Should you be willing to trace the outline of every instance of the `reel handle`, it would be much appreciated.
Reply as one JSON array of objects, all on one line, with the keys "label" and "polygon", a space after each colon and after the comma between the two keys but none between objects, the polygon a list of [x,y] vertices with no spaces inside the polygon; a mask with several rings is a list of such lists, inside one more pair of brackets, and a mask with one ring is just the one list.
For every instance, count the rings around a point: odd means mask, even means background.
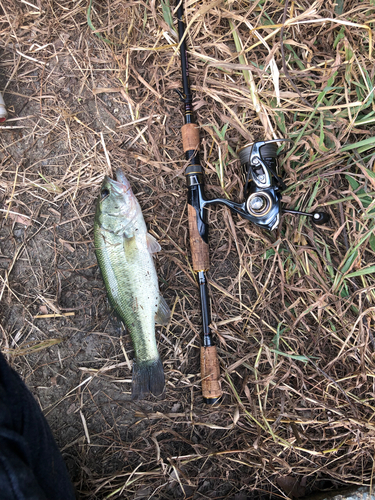
[{"label": "reel handle", "polygon": [[324,212],[314,212],[311,214],[308,215],[312,215],[312,222],[317,225],[322,225],[328,223],[330,220],[330,216],[328,213]]},{"label": "reel handle", "polygon": [[318,212],[318,211],[310,213],[289,209],[282,209],[282,213],[284,214],[288,214],[304,216],[310,217],[312,222],[316,225],[322,225],[328,223],[330,220],[330,216],[328,213],[324,212]]}]

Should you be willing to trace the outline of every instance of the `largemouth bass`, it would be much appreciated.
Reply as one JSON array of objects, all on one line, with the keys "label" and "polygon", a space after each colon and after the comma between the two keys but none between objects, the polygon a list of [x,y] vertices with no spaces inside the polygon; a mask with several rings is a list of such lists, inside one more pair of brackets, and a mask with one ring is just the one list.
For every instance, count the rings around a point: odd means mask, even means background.
[{"label": "largemouth bass", "polygon": [[160,250],[160,245],[153,236],[148,233],[139,203],[132,191],[130,184],[121,170],[116,170],[116,181],[106,176],[103,181],[97,204],[94,227],[95,252],[104,281],[110,303],[126,327],[131,336],[135,352],[132,380],[132,399],[140,399],[150,393],[156,396],[162,395],[165,387],[164,372],[157,348],[155,333],[155,323],[167,324],[170,317],[170,311],[159,291],[158,280],[152,254]]},{"label": "largemouth bass", "polygon": [[300,500],[375,500],[375,495],[369,487],[359,486],[352,485],[351,487],[342,489],[325,492],[316,493],[307,497]]}]

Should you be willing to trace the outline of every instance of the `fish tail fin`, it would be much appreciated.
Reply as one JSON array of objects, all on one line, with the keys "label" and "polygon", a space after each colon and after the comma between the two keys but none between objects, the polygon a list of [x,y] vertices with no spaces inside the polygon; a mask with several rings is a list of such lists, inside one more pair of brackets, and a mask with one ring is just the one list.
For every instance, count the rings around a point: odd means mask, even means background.
[{"label": "fish tail fin", "polygon": [[134,361],[133,365],[132,382],[132,400],[142,399],[150,393],[155,396],[159,396],[163,394],[165,387],[165,382],[163,366],[160,358],[155,360],[144,362],[140,362]]}]

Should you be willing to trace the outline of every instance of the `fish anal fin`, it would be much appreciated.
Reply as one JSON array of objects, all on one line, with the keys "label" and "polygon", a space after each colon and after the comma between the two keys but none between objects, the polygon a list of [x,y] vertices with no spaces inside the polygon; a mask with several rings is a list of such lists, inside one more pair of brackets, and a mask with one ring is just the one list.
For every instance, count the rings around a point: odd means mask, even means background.
[{"label": "fish anal fin", "polygon": [[160,325],[167,325],[170,319],[171,313],[171,312],[168,305],[165,300],[160,294],[159,296],[159,300],[158,309],[155,315],[155,323],[159,324]]},{"label": "fish anal fin", "polygon": [[157,240],[149,233],[147,233],[146,237],[147,243],[147,247],[148,249],[151,254],[159,252],[161,249],[161,247]]}]

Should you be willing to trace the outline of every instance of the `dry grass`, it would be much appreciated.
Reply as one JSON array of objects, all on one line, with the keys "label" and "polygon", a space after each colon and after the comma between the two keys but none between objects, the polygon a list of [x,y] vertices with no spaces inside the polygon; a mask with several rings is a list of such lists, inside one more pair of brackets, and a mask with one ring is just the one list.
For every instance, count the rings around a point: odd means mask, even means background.
[{"label": "dry grass", "polygon": [[[294,140],[283,164],[287,206],[299,209],[327,208],[332,218],[331,226],[313,229],[308,221],[285,216],[279,232],[266,233],[218,207],[210,212],[211,291],[213,328],[217,335],[225,398],[220,408],[206,408],[201,401],[199,373],[200,318],[198,294],[189,262],[186,200],[180,130],[183,120],[176,90],[181,85],[176,33],[170,22],[175,16],[168,2],[142,1],[82,1],[0,0],[1,85],[11,118],[1,129],[0,285],[2,349],[26,380],[43,407],[83,498],[182,498],[210,498],[287,497],[285,482],[298,480],[298,492],[348,484],[372,484],[375,435],[374,373],[374,209],[374,74],[372,29],[375,21],[374,2],[349,0],[279,3],[274,0],[253,2],[217,0],[187,3],[188,44],[197,119],[201,127],[202,150],[208,194],[241,199],[242,187],[236,149],[249,140],[282,136]],[[163,292],[174,313],[170,325],[157,333],[167,378],[167,396],[162,402],[130,402],[131,344],[110,317],[93,250],[92,233],[95,201],[102,178],[120,165],[125,170],[141,203],[150,231],[162,243],[157,265]]]}]

